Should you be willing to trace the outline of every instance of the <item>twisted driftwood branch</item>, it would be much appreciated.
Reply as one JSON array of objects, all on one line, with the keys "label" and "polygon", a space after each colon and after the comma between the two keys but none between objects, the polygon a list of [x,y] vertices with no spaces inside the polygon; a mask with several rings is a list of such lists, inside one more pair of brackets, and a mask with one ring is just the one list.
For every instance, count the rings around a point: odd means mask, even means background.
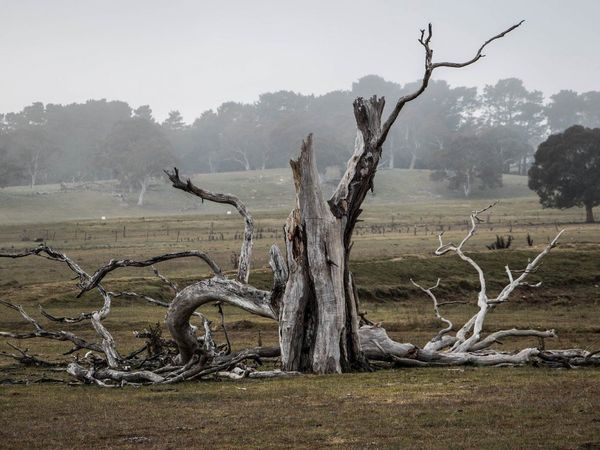
[{"label": "twisted driftwood branch", "polygon": [[237,280],[243,283],[248,283],[252,251],[254,226],[252,217],[245,206],[238,197],[228,194],[215,193],[205,190],[194,185],[189,178],[185,182],[181,180],[178,169],[174,167],[172,171],[165,170],[166,174],[172,183],[173,187],[200,197],[203,201],[206,200],[218,203],[233,205],[244,219],[244,237],[240,253],[238,268]]},{"label": "twisted driftwood branch", "polygon": [[479,311],[466,322],[456,334],[451,351],[456,352],[463,352],[480,350],[486,348],[495,343],[501,338],[512,336],[556,337],[554,330],[539,331],[535,330],[506,330],[494,333],[481,341],[481,334],[487,313],[497,305],[507,301],[512,292],[519,286],[538,286],[542,283],[532,284],[524,282],[528,275],[536,271],[540,264],[543,257],[547,255],[551,249],[555,247],[564,230],[560,231],[550,243],[522,270],[517,278],[513,277],[513,272],[506,266],[506,272],[510,282],[505,286],[495,298],[490,299],[487,294],[486,282],[484,273],[480,266],[470,257],[463,252],[463,247],[476,232],[477,224],[482,222],[478,215],[495,206],[497,202],[479,210],[473,211],[470,216],[471,225],[466,235],[458,245],[452,243],[444,244],[442,239],[443,233],[438,234],[439,245],[434,254],[439,256],[452,252],[456,254],[475,269],[479,278],[480,288],[477,303]]}]

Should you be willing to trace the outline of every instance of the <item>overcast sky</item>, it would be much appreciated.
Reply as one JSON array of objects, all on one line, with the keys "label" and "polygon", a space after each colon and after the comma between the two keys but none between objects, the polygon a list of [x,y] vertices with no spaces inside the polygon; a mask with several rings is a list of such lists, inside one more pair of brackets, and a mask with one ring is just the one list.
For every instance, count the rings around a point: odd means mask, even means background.
[{"label": "overcast sky", "polygon": [[433,77],[448,80],[452,85],[483,86],[504,77],[521,77],[528,88],[540,89],[548,95],[561,89],[600,90],[600,0],[468,0],[438,1],[370,0],[366,1],[258,0],[213,1],[95,0],[1,0],[0,5],[0,50],[2,58],[0,112],[16,111],[33,102],[69,103],[101,98],[125,100],[135,107],[149,103],[160,121],[173,109],[179,109],[189,123],[205,111],[229,100],[251,102],[262,92],[283,90],[320,94],[337,89],[349,89],[353,81],[371,72],[400,83],[416,80],[422,72],[423,54],[415,38],[429,20],[434,24],[434,60],[462,60],[470,58],[484,40],[523,18],[527,21],[522,27],[489,47],[486,58],[467,69],[441,69]]}]

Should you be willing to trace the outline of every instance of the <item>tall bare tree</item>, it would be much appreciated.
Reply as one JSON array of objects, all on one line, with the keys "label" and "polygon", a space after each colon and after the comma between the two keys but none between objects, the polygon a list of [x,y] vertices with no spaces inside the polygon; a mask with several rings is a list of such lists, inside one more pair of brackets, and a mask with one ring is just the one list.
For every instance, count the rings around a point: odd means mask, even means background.
[{"label": "tall bare tree", "polygon": [[[369,190],[373,190],[376,171],[387,136],[405,105],[417,98],[425,91],[435,69],[466,67],[480,60],[487,45],[519,27],[519,23],[485,41],[470,60],[462,62],[434,62],[431,44],[433,35],[431,23],[421,34],[418,40],[425,52],[423,78],[416,90],[398,99],[388,117],[383,121],[385,101],[383,97],[357,98],[353,104],[357,129],[354,152],[348,163],[346,171],[332,196],[326,202],[320,185],[311,135],[303,142],[299,157],[291,162],[296,192],[296,206],[286,221],[285,230],[288,276],[281,300],[270,299],[270,306],[278,316],[282,364],[284,369],[325,373],[339,372],[367,368],[367,362],[360,345],[359,332],[358,298],[349,264],[353,232],[362,210],[361,206]],[[192,290],[174,299],[167,322],[177,341],[180,336],[191,346],[185,353],[192,355],[195,340],[190,338],[188,320],[200,298],[210,294],[204,288],[196,292]],[[180,179],[178,171],[168,174],[175,187],[195,194],[207,200],[224,201]],[[242,255],[239,266],[249,266],[252,236]],[[250,216],[240,210],[246,219],[248,236]],[[237,281],[247,283],[247,271]],[[187,344],[178,341],[180,348]]]}]

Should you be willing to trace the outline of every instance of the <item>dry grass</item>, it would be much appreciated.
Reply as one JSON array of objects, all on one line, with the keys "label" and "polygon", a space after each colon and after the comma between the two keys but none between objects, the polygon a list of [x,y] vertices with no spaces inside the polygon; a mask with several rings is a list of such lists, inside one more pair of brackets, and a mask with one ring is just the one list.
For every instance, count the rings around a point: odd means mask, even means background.
[{"label": "dry grass", "polygon": [[600,443],[600,386],[595,372],[583,370],[572,371],[525,368],[505,369],[457,369],[392,370],[375,373],[332,376],[308,376],[288,380],[196,383],[166,388],[108,390],[92,387],[36,386],[2,388],[0,392],[0,431],[3,448],[246,448],[491,448],[596,448]]}]

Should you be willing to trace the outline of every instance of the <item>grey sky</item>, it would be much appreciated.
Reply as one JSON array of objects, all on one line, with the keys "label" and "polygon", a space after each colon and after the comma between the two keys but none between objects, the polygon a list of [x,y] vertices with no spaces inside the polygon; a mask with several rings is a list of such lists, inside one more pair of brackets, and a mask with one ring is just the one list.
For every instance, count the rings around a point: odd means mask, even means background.
[{"label": "grey sky", "polygon": [[416,80],[422,72],[423,54],[415,38],[429,20],[434,24],[434,60],[461,60],[470,58],[483,41],[522,18],[527,20],[523,27],[489,47],[486,58],[470,68],[458,70],[444,69],[433,75],[454,85],[481,86],[506,77],[521,77],[529,88],[537,88],[549,94],[565,88],[583,91],[600,89],[600,32],[597,23],[600,16],[600,1],[518,0],[406,1],[402,0],[334,1],[236,0],[229,1],[79,0],[2,0],[0,19],[0,51],[2,56],[0,112],[16,111],[36,100],[46,103],[69,103],[101,98],[125,100],[135,107],[149,103],[161,121],[171,109],[179,109],[189,123],[203,111],[229,100],[252,102],[263,92],[283,89],[316,94],[347,87],[357,78],[373,72],[400,83]]}]

